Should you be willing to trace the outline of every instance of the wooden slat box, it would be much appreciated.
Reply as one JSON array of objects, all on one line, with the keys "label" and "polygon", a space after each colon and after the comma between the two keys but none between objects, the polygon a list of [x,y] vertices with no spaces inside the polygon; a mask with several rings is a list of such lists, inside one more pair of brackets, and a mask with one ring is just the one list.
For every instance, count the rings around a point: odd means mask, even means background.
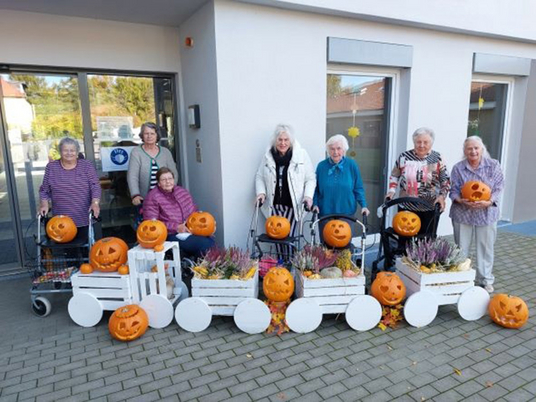
[{"label": "wooden slat box", "polygon": [[131,291],[129,275],[121,275],[116,272],[101,272],[95,271],[89,274],[81,274],[79,271],[71,276],[71,280],[73,291],[73,295],[75,296],[81,293],[88,293],[95,297],[100,303],[103,310],[108,310],[113,311],[120,307],[133,303],[133,296]]},{"label": "wooden slat box", "polygon": [[408,297],[413,294],[422,290],[427,290],[436,294],[439,305],[456,304],[461,294],[466,290],[474,286],[476,271],[472,269],[466,271],[439,273],[432,273],[428,274],[419,272],[404,264],[399,257],[396,261],[396,268],[398,273],[406,287]]},{"label": "wooden slat box", "polygon": [[258,297],[259,279],[259,273],[257,269],[253,278],[246,280],[215,279],[213,280],[192,278],[192,297],[198,297],[204,300],[211,308],[213,315],[231,316],[233,315],[237,305],[245,299]]},{"label": "wooden slat box", "polygon": [[296,287],[296,294],[298,298],[309,298],[316,301],[319,305],[323,314],[330,314],[345,313],[348,305],[356,296],[365,294],[365,277],[363,273],[353,278],[327,279],[309,279],[303,276],[300,271],[296,271],[295,277]]}]

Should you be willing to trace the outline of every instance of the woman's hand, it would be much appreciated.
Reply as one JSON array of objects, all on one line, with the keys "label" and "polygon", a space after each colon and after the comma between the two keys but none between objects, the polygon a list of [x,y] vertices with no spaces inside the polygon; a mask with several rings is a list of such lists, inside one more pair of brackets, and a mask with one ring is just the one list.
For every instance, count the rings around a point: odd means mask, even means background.
[{"label": "woman's hand", "polygon": [[266,196],[264,193],[259,193],[256,198],[256,202],[254,203],[261,205],[264,203]]},{"label": "woman's hand", "polygon": [[186,223],[181,223],[183,224],[179,224],[177,229],[177,233],[190,233],[190,231],[186,225]]},{"label": "woman's hand", "polygon": [[140,196],[137,196],[132,199],[132,204],[135,206],[137,206],[141,204],[144,199]]},{"label": "woman's hand", "polygon": [[470,202],[470,204],[473,204],[473,209],[484,209],[488,208],[493,204],[492,201],[476,201],[474,202]]},{"label": "woman's hand", "polygon": [[361,214],[364,215],[369,216],[370,212],[368,208],[362,208],[361,210]]},{"label": "woman's hand", "polygon": [[48,200],[42,200],[40,203],[39,211],[39,215],[43,216],[43,217],[47,215],[49,211],[49,205]]},{"label": "woman's hand", "polygon": [[385,201],[389,201],[392,200],[395,193],[396,192],[390,191],[386,193],[385,198],[384,196]]},{"label": "woman's hand", "polygon": [[313,202],[313,200],[309,197],[305,196],[303,199],[303,202],[306,208],[306,210],[311,210]]},{"label": "woman's hand", "polygon": [[439,204],[440,206],[440,210],[442,213],[445,209],[445,207],[446,205],[444,196],[441,195],[437,197],[434,204]]},{"label": "woman's hand", "polygon": [[98,202],[92,202],[92,203],[89,209],[90,213],[92,211],[95,218],[98,218],[100,214],[100,206]]},{"label": "woman's hand", "polygon": [[312,213],[319,214],[319,207],[315,205],[315,206],[312,207],[311,210]]}]

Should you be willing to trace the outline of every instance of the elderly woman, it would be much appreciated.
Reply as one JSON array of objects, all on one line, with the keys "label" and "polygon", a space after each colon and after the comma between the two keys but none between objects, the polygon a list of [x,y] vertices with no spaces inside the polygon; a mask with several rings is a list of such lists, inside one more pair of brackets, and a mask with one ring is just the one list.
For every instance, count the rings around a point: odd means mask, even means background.
[{"label": "elderly woman", "polygon": [[270,147],[265,154],[257,171],[255,183],[257,198],[263,204],[261,210],[266,217],[277,215],[286,217],[291,223],[291,236],[294,236],[297,222],[303,219],[301,205],[305,204],[309,209],[312,205],[312,200],[316,183],[315,173],[309,156],[294,137],[291,127],[287,125],[278,125],[275,130]]},{"label": "elderly woman", "polygon": [[198,210],[189,192],[185,189],[175,184],[174,172],[168,168],[164,167],[159,169],[156,174],[157,186],[150,191],[147,195],[144,202],[143,218],[146,220],[155,219],[162,221],[166,225],[168,232],[168,241],[178,241],[182,256],[194,259],[201,257],[215,243],[213,237],[206,237],[189,234],[189,230],[186,226],[186,221],[191,214]]},{"label": "elderly woman", "polygon": [[348,215],[353,216],[356,212],[358,204],[361,206],[361,214],[369,215],[365,196],[365,192],[359,168],[356,162],[352,159],[346,158],[346,153],[349,147],[347,139],[340,133],[329,138],[326,144],[326,149],[329,156],[317,165],[316,171],[317,183],[314,198],[315,209],[319,212],[319,217],[334,214]]},{"label": "elderly woman", "polygon": [[435,137],[434,131],[425,127],[416,130],[413,134],[414,148],[399,154],[389,180],[389,189],[385,197],[387,201],[392,199],[400,184],[400,197],[416,197],[429,202],[432,207],[428,208],[419,205],[401,204],[400,209],[414,212],[421,218],[421,227],[419,234],[431,236],[435,235],[438,222],[435,218],[434,205],[438,203],[442,212],[445,207],[445,200],[450,188],[450,180],[446,165],[441,155],[432,149]]},{"label": "elderly woman", "polygon": [[39,213],[44,216],[48,213],[52,204],[52,215],[66,215],[72,218],[78,229],[77,238],[83,239],[87,238],[89,211],[93,211],[94,216],[98,217],[100,213],[99,203],[101,196],[101,189],[95,168],[91,162],[78,158],[80,147],[78,141],[69,137],[65,137],[59,142],[58,149],[60,153],[60,159],[47,163],[42,184],[39,191],[40,199]]},{"label": "elderly woman", "polygon": [[139,147],[133,149],[130,155],[130,159],[127,177],[128,184],[133,205],[137,206],[141,204],[148,192],[157,185],[156,172],[163,167],[170,169],[176,179],[178,175],[175,162],[170,152],[167,148],[159,146],[160,136],[159,129],[154,123],[146,122],[141,127],[139,135],[143,142]]},{"label": "elderly woman", "polygon": [[[474,235],[476,248],[477,275],[476,282],[481,285],[489,292],[493,292],[494,277],[492,273],[494,258],[494,244],[496,239],[497,223],[499,216],[499,203],[504,184],[504,177],[499,162],[491,158],[480,137],[472,136],[466,139],[463,146],[464,156],[463,160],[454,165],[452,172],[452,186],[450,197],[454,201],[450,211],[450,215],[453,224],[455,241],[465,254],[468,255],[472,240]],[[476,181],[483,182],[491,188],[491,199],[487,201],[470,201],[462,198],[461,189],[466,181]]]}]

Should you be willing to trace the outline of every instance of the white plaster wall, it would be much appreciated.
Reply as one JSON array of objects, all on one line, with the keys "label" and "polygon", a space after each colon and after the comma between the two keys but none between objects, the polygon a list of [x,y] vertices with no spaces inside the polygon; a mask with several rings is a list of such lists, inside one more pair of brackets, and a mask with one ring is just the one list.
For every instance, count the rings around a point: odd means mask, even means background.
[{"label": "white plaster wall", "polygon": [[[473,52],[477,52],[535,58],[536,47],[528,44],[370,22],[347,18],[325,16],[220,0],[216,0],[216,44],[218,56],[218,82],[225,238],[226,243],[244,246],[254,198],[253,182],[256,169],[267,146],[274,126],[279,122],[289,123],[295,127],[298,138],[309,152],[315,165],[324,155],[326,100],[326,46],[327,36],[412,45],[414,52],[408,109],[408,133],[392,133],[393,139],[401,137],[402,141],[392,145],[396,151],[412,147],[411,134],[419,126],[429,126],[437,132],[435,149],[444,154],[450,167],[460,159],[462,142],[466,135]],[[443,216],[439,232],[443,234],[451,232],[450,220]]]}]

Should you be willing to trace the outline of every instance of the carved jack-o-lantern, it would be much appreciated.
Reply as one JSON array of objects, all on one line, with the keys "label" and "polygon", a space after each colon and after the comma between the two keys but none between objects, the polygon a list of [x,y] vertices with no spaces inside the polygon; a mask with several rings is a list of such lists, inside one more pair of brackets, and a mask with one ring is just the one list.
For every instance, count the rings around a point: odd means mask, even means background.
[{"label": "carved jack-o-lantern", "polygon": [[105,272],[113,272],[117,271],[119,267],[127,262],[128,256],[127,257],[128,248],[127,244],[121,239],[114,237],[107,237],[96,242],[92,247],[90,253],[90,263],[95,270]]},{"label": "carved jack-o-lantern", "polygon": [[397,274],[389,272],[380,272],[372,284],[371,289],[371,293],[382,305],[393,306],[401,303],[405,297],[406,293],[406,288],[403,282]]},{"label": "carved jack-o-lantern", "polygon": [[141,337],[146,331],[148,327],[148,317],[145,311],[137,305],[129,305],[119,308],[114,312],[110,318],[108,327],[109,331],[113,338],[122,341],[130,341]]},{"label": "carved jack-o-lantern", "polygon": [[478,201],[489,201],[491,197],[491,191],[490,187],[483,183],[479,181],[469,181],[464,184],[461,190],[461,194],[462,198],[473,202]]},{"label": "carved jack-o-lantern", "polygon": [[263,282],[263,289],[264,293],[269,300],[277,302],[283,302],[289,300],[293,293],[295,286],[293,277],[287,269],[282,267],[274,267],[269,270],[265,276]]},{"label": "carved jack-o-lantern", "polygon": [[323,233],[323,238],[325,243],[330,246],[336,248],[341,248],[345,247],[350,243],[352,235],[351,228],[349,224],[345,221],[341,220],[331,220],[324,226]]},{"label": "carved jack-o-lantern", "polygon": [[266,220],[265,227],[266,233],[270,238],[277,239],[282,239],[286,238],[289,234],[291,229],[291,225],[288,219],[284,217],[275,215],[270,217]]},{"label": "carved jack-o-lantern", "polygon": [[408,237],[415,236],[419,231],[421,227],[421,221],[418,215],[412,212],[408,211],[400,211],[394,216],[393,221],[393,228],[396,233],[402,236]]},{"label": "carved jack-o-lantern", "polygon": [[146,220],[142,222],[139,226],[137,230],[137,240],[141,247],[146,248],[152,248],[156,251],[163,251],[163,244],[167,237],[167,229],[164,223],[158,220],[152,219],[154,220]]},{"label": "carved jack-o-lantern", "polygon": [[72,241],[76,236],[77,232],[77,228],[74,222],[70,217],[63,215],[56,215],[50,219],[47,223],[46,228],[46,232],[49,238],[58,243],[66,243]]},{"label": "carved jack-o-lantern", "polygon": [[520,328],[526,323],[529,317],[529,312],[527,304],[522,299],[518,297],[505,294],[496,294],[491,300],[488,307],[488,311],[491,319],[497,324],[507,328]]},{"label": "carved jack-o-lantern", "polygon": [[216,229],[216,222],[214,218],[210,213],[202,211],[198,211],[191,214],[188,218],[186,224],[191,233],[198,236],[203,236],[207,237],[213,235]]}]

